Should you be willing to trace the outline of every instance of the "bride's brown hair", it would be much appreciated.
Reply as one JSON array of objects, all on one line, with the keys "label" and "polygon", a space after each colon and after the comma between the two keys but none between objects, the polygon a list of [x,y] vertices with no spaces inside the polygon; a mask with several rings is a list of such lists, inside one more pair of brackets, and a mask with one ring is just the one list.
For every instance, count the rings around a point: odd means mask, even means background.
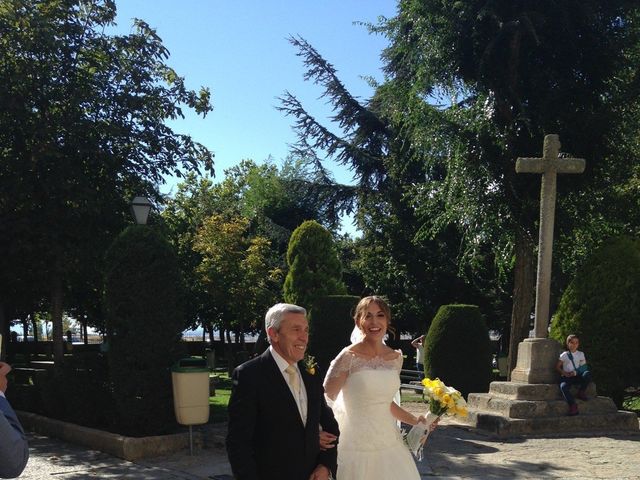
[{"label": "bride's brown hair", "polygon": [[387,330],[391,335],[395,337],[395,329],[391,324],[391,311],[386,301],[380,296],[373,295],[362,298],[356,306],[353,318],[356,326],[360,329],[359,320],[365,317],[369,307],[372,303],[376,303],[383,312],[387,320]]}]

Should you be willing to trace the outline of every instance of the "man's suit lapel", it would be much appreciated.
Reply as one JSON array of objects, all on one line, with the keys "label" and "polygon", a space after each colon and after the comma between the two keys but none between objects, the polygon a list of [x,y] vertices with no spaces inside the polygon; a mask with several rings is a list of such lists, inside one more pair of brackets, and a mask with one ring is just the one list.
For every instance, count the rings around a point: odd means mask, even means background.
[{"label": "man's suit lapel", "polygon": [[306,391],[307,403],[307,421],[306,426],[312,425],[314,423],[318,424],[318,419],[313,418],[315,410],[312,405],[315,400],[318,393],[317,379],[314,376],[307,372],[306,368],[303,362],[299,362],[298,364]]}]

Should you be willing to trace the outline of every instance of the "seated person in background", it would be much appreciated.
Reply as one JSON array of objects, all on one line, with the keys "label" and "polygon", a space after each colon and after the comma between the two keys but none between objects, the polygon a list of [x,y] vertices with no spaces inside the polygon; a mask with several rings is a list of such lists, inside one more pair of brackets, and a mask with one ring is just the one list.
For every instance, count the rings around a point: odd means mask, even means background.
[{"label": "seated person in background", "polygon": [[0,478],[16,478],[22,473],[27,463],[29,455],[27,439],[14,411],[5,397],[4,393],[7,388],[7,379],[6,375],[11,371],[11,367],[6,363],[0,361],[0,410],[2,414],[0,417]]},{"label": "seated person in background", "polygon": [[568,416],[573,416],[578,414],[578,407],[570,390],[573,385],[578,385],[579,389],[576,395],[581,400],[587,400],[586,391],[589,384],[592,380],[590,370],[579,371],[581,366],[586,365],[586,359],[584,353],[578,350],[579,344],[579,340],[578,336],[572,334],[567,337],[566,341],[567,351],[563,352],[560,356],[555,369],[560,373],[560,388],[565,399],[569,406]]}]

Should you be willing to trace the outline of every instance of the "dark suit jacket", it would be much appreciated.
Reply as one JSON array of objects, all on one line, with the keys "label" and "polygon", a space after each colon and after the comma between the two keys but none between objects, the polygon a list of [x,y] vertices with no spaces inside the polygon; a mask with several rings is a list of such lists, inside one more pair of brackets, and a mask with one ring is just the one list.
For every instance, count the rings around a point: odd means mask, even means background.
[{"label": "dark suit jacket", "polygon": [[20,475],[24,469],[27,463],[29,455],[27,440],[24,432],[19,422],[15,413],[6,399],[0,396],[0,478],[14,478]]},{"label": "dark suit jacket", "polygon": [[324,430],[338,435],[338,425],[325,401],[321,374],[310,375],[300,362],[299,367],[306,388],[308,403],[306,428],[302,422],[296,403],[286,382],[269,350],[261,355],[237,367],[233,374],[233,386],[228,409],[229,416],[228,433],[226,445],[229,459],[235,478],[241,480],[307,480],[316,466],[320,464],[327,466],[335,476],[337,457],[336,447],[322,453],[319,448],[319,424]]}]

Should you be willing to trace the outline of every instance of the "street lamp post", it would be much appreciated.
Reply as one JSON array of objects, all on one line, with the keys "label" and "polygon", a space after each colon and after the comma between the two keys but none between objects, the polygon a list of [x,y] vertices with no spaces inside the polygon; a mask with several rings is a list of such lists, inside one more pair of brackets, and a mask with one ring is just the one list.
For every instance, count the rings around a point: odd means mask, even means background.
[{"label": "street lamp post", "polygon": [[138,225],[146,225],[148,218],[152,205],[150,201],[146,197],[136,196],[131,203],[131,207],[135,220]]}]

